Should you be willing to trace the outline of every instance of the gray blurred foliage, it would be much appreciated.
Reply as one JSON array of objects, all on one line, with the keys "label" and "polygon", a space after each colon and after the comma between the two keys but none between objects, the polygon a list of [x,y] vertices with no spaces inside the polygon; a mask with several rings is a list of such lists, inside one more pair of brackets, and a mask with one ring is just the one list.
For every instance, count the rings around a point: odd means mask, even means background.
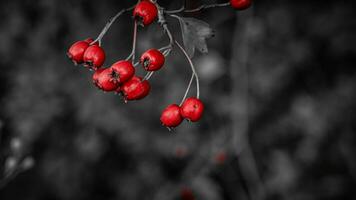
[{"label": "gray blurred foliage", "polygon": [[[356,138],[355,134],[356,106],[356,31],[355,8],[351,1],[255,1],[253,9],[238,13],[228,8],[219,8],[187,15],[208,22],[215,31],[215,37],[208,40],[209,54],[196,53],[194,58],[201,80],[202,99],[206,104],[206,110],[203,120],[196,124],[185,123],[172,133],[160,125],[159,118],[161,110],[170,103],[179,103],[190,77],[189,65],[178,50],[170,56],[164,69],[152,77],[153,90],[149,97],[141,101],[124,104],[118,95],[99,92],[91,83],[91,73],[81,67],[75,67],[65,56],[66,50],[74,41],[97,35],[108,19],[121,9],[132,5],[133,1],[53,0],[2,0],[0,4],[0,65],[1,69],[0,148],[0,169],[3,173],[8,165],[14,166],[13,159],[18,158],[24,166],[29,166],[0,189],[0,200],[27,199],[141,199],[179,199],[183,187],[191,188],[197,200],[276,199],[312,200],[317,199],[355,199],[356,177]],[[104,39],[103,43],[108,58],[105,65],[126,57],[130,52],[133,26],[130,15],[125,15],[117,21]],[[165,46],[168,41],[158,25],[139,30],[138,54],[149,48]],[[174,19],[168,19],[172,30],[181,41],[179,23]],[[164,6],[171,9],[179,8],[181,1],[159,1]],[[187,1],[187,7],[194,8],[203,3],[212,3],[216,1]],[[21,152],[16,154],[18,146],[13,142],[14,138],[21,141]],[[226,160],[215,157],[220,152],[226,153]],[[142,69],[138,74],[145,75]]]}]

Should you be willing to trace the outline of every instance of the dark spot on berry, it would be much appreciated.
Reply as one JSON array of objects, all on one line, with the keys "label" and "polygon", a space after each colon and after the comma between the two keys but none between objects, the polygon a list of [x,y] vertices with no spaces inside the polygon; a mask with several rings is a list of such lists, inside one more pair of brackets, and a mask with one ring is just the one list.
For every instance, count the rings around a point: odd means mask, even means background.
[{"label": "dark spot on berry", "polygon": [[142,26],[143,27],[144,27],[143,20],[143,18],[142,17],[137,15],[137,16],[134,17],[134,19],[138,25]]},{"label": "dark spot on berry", "polygon": [[93,67],[93,62],[91,61],[87,61],[83,64],[87,67]]},{"label": "dark spot on berry", "polygon": [[145,58],[143,62],[144,68],[147,69],[148,69],[148,68],[150,64],[150,60],[147,58]]}]

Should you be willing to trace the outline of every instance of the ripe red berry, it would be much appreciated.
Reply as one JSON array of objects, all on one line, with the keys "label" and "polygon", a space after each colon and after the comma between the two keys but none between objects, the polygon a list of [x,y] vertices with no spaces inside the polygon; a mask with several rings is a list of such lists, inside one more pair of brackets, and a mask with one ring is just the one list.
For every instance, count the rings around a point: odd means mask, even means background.
[{"label": "ripe red berry", "polygon": [[141,2],[137,4],[133,12],[133,15],[135,18],[137,20],[145,26],[149,25],[156,19],[158,15],[158,11],[156,5],[153,3],[149,1],[141,1]]},{"label": "ripe red berry", "polygon": [[83,58],[84,64],[85,66],[93,69],[96,70],[102,66],[105,60],[105,53],[103,49],[99,46],[97,45],[93,45],[89,47],[88,47],[85,52]]},{"label": "ripe red berry", "polygon": [[195,197],[193,191],[189,188],[185,187],[181,189],[180,194],[181,200],[195,200]]},{"label": "ripe red berry", "polygon": [[169,128],[173,128],[179,126],[183,120],[183,119],[180,113],[180,108],[179,106],[175,104],[172,104],[165,108],[161,115],[160,120],[163,125]]},{"label": "ripe red berry", "polygon": [[120,83],[123,83],[129,80],[133,77],[135,73],[135,69],[131,62],[127,61],[119,61],[115,63],[111,66],[111,68],[115,74],[115,76],[116,80]]},{"label": "ripe red berry", "polygon": [[73,61],[75,65],[83,63],[83,56],[86,50],[89,46],[90,42],[88,42],[89,39],[83,41],[79,41],[73,44],[69,49],[67,53],[67,56]]},{"label": "ripe red berry", "polygon": [[202,116],[204,109],[204,104],[198,99],[194,97],[192,97],[185,100],[181,107],[180,112],[182,116],[183,117],[193,122],[196,122],[200,120]]},{"label": "ripe red berry", "polygon": [[252,3],[252,0],[230,0],[230,3],[233,8],[237,10],[244,10],[250,7]]},{"label": "ripe red berry", "polygon": [[174,151],[175,157],[180,158],[184,158],[188,155],[189,151],[188,151],[187,147],[183,146],[177,146],[175,149],[175,153]]},{"label": "ripe red berry", "polygon": [[114,74],[114,73],[111,68],[107,68],[103,70],[99,75],[98,83],[97,83],[100,89],[107,92],[116,91],[119,86],[119,83],[113,78]]},{"label": "ripe red berry", "polygon": [[93,83],[94,85],[101,89],[101,86],[99,84],[99,80],[101,72],[102,72],[106,69],[100,69],[96,70],[92,77]]},{"label": "ripe red berry", "polygon": [[[88,38],[84,40],[86,42],[90,45],[94,40],[92,38]],[[97,44],[96,42],[95,44]]]},{"label": "ripe red berry", "polygon": [[227,156],[225,151],[220,151],[222,152],[218,152],[215,156],[214,159],[215,163],[221,165],[225,163],[227,159]]},{"label": "ripe red berry", "polygon": [[164,56],[159,50],[155,49],[149,49],[142,55],[140,61],[142,64],[145,70],[150,71],[156,71],[162,68],[164,64],[165,60],[165,58]]},{"label": "ripe red berry", "polygon": [[125,101],[130,100],[138,100],[142,99],[148,95],[150,91],[150,87],[151,89],[149,82],[146,80],[144,81],[143,82],[141,77],[134,76],[133,78],[123,84],[121,88],[121,91],[125,99]]}]

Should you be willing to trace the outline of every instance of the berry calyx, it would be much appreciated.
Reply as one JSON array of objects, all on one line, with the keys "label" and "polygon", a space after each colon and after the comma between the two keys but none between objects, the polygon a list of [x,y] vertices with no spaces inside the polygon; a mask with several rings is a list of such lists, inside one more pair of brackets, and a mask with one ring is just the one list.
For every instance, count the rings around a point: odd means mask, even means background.
[{"label": "berry calyx", "polygon": [[201,100],[198,99],[194,97],[193,97],[186,99],[182,105],[180,111],[182,117],[192,122],[196,122],[200,120],[203,114],[204,109],[204,105]]},{"label": "berry calyx", "polygon": [[121,88],[121,91],[124,97],[125,101],[138,100],[142,99],[148,95],[150,91],[151,88],[149,82],[146,80],[142,81],[142,78],[140,77],[135,76],[123,84]]},{"label": "berry calyx", "polygon": [[84,64],[85,66],[90,68],[96,70],[102,66],[105,60],[105,53],[103,49],[100,46],[96,45],[91,45],[93,46],[89,46],[86,50],[83,57]]},{"label": "berry calyx", "polygon": [[244,10],[250,7],[252,3],[252,0],[230,0],[230,4],[234,9],[239,10]]},{"label": "berry calyx", "polygon": [[93,83],[94,85],[100,89],[101,89],[101,86],[99,84],[99,80],[101,72],[102,72],[106,69],[99,69],[97,70],[96,70],[92,77]]},{"label": "berry calyx", "polygon": [[67,53],[67,56],[72,60],[75,65],[82,64],[83,62],[83,57],[86,50],[90,45],[90,42],[87,41],[90,39],[87,39],[87,40],[75,42],[69,49]]},{"label": "berry calyx", "polygon": [[129,80],[133,77],[135,73],[135,69],[131,62],[127,61],[119,61],[115,63],[111,66],[112,71],[113,70],[115,78],[117,82],[122,83],[123,83]]},{"label": "berry calyx", "polygon": [[116,91],[119,86],[119,84],[113,77],[114,72],[113,72],[111,68],[105,68],[99,75],[99,76],[97,84],[101,90],[105,91],[106,92]]},{"label": "berry calyx", "polygon": [[172,104],[165,108],[161,115],[160,120],[162,124],[163,125],[169,128],[173,128],[178,126],[182,123],[183,119],[180,113],[180,108],[179,106],[175,104]]},{"label": "berry calyx", "polygon": [[136,6],[133,12],[133,15],[135,19],[136,20],[143,25],[146,26],[150,25],[157,17],[158,15],[158,10],[155,4],[149,1],[140,1]]},{"label": "berry calyx", "polygon": [[143,53],[140,59],[140,61],[143,66],[145,70],[150,71],[156,71],[162,68],[165,62],[165,57],[159,50],[155,49],[150,49]]}]

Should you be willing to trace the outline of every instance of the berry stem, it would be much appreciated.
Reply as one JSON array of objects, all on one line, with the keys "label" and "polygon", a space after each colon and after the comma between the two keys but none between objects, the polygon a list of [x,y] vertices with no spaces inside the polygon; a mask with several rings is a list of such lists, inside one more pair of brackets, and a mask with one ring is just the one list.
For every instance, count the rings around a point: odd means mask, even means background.
[{"label": "berry stem", "polygon": [[200,6],[199,7],[194,9],[186,10],[186,6],[184,4],[180,9],[168,11],[165,11],[165,13],[170,14],[174,14],[183,12],[188,13],[197,12],[205,9],[218,7],[222,7],[229,6],[230,4],[230,2],[225,2],[227,3],[213,4],[208,4],[210,5],[205,4]]},{"label": "berry stem", "polygon": [[133,10],[135,6],[130,7],[125,9],[123,9],[117,13],[114,17],[110,18],[110,20],[108,21],[103,29],[99,35],[91,44],[91,45],[97,42],[99,42],[99,46],[101,46],[101,41],[102,39],[105,35],[112,25],[123,13]]},{"label": "berry stem", "polygon": [[183,45],[180,45],[178,41],[175,41],[176,44],[180,49],[183,53],[187,59],[191,67],[191,68],[196,80],[197,90],[197,96],[196,96],[199,100],[200,94],[200,90],[199,77],[197,73],[196,72],[195,66],[194,65],[191,59],[188,54],[182,46]]},{"label": "berry stem", "polygon": [[142,81],[149,80],[154,73],[155,72],[148,72],[145,77],[144,77]]},{"label": "berry stem", "polygon": [[171,31],[170,30],[167,23],[165,16],[165,12],[164,8],[159,5],[156,1],[153,1],[157,7],[158,9],[158,23],[160,24],[164,31],[167,35],[169,39],[169,44],[166,46],[160,49],[160,51],[166,50],[165,51],[165,56],[168,56],[170,54],[172,49],[174,45],[174,38]]},{"label": "berry stem", "polygon": [[132,64],[136,63],[135,62],[135,54],[136,50],[137,36],[137,31],[138,25],[136,20],[135,19],[134,26],[133,39],[132,50],[130,54],[126,59],[126,61],[127,61],[132,58]]},{"label": "berry stem", "polygon": [[179,106],[183,106],[182,105],[186,99],[189,92],[195,76],[194,73],[192,73],[191,78],[190,80],[187,88],[183,98],[182,99],[179,105]]}]

